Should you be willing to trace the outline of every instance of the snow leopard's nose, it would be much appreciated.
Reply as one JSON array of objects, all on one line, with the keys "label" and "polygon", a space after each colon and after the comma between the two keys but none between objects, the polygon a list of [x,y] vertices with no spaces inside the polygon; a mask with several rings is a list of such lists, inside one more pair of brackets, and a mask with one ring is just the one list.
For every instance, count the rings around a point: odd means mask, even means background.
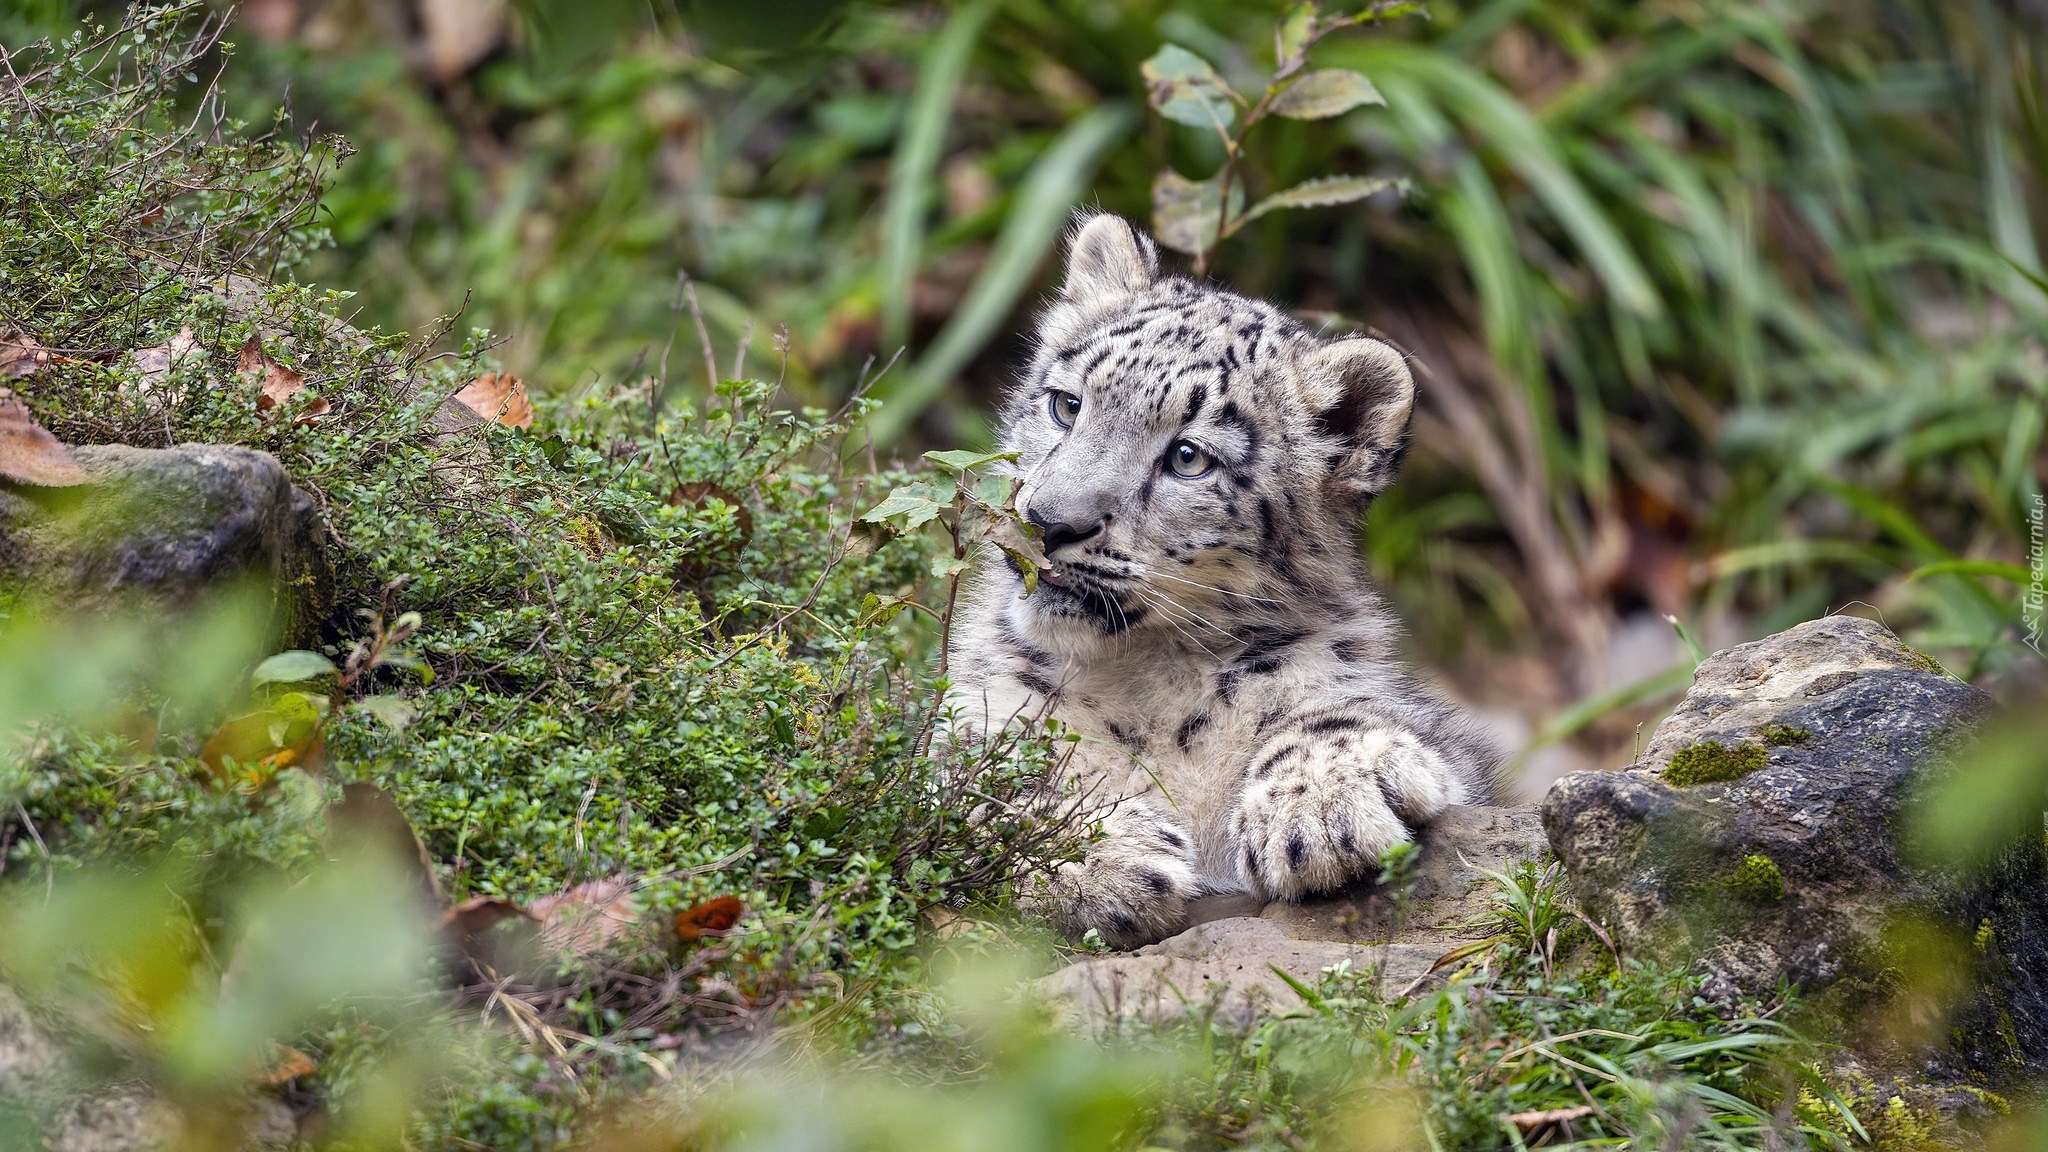
[{"label": "snow leopard's nose", "polygon": [[1039,509],[1033,508],[1026,512],[1026,519],[1042,531],[1044,550],[1049,557],[1067,545],[1082,543],[1098,534],[1103,528],[1106,518],[1095,518],[1089,523],[1082,525],[1042,514]]}]

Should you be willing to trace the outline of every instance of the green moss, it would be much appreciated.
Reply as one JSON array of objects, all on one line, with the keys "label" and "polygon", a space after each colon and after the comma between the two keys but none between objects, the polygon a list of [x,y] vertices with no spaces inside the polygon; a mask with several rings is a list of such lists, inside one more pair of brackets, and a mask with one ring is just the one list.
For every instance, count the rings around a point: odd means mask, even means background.
[{"label": "green moss", "polygon": [[1675,752],[1662,776],[1671,783],[1682,787],[1701,784],[1736,780],[1764,766],[1766,755],[1763,747],[1758,745],[1740,745],[1730,748],[1709,740]]},{"label": "green moss", "polygon": [[1744,859],[1729,882],[1731,889],[1742,899],[1756,904],[1777,903],[1785,897],[1786,889],[1784,879],[1779,868],[1769,857],[1759,854],[1751,854]]},{"label": "green moss", "polygon": [[1805,728],[1783,724],[1768,724],[1759,728],[1759,734],[1766,745],[1777,747],[1787,746],[1806,742],[1812,739],[1812,733]]}]

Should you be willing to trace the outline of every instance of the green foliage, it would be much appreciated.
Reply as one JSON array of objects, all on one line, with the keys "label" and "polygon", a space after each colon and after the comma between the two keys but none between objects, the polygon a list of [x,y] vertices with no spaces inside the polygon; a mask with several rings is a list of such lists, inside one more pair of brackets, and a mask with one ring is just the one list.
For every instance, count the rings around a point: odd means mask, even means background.
[{"label": "green foliage", "polygon": [[1364,199],[1397,183],[1391,179],[1350,176],[1317,176],[1267,196],[1245,209],[1244,179],[1238,170],[1250,131],[1269,116],[1301,121],[1335,118],[1362,106],[1387,103],[1369,78],[1356,71],[1340,68],[1304,70],[1314,45],[1331,32],[1421,10],[1414,4],[1378,3],[1353,16],[1323,16],[1314,2],[1294,4],[1275,31],[1276,69],[1255,101],[1242,96],[1208,61],[1183,46],[1169,42],[1140,66],[1151,106],[1168,120],[1216,133],[1224,158],[1223,166],[1207,180],[1193,181],[1171,168],[1161,168],[1152,186],[1152,230],[1161,245],[1193,256],[1197,274],[1207,271],[1216,246],[1256,219],[1278,209],[1338,205]]},{"label": "green foliage", "polygon": [[[263,658],[241,616],[201,611],[190,624],[67,621],[11,595],[0,629],[0,683],[26,686],[0,704],[0,839],[13,877],[86,873],[83,901],[153,860],[183,863],[182,902],[228,909],[247,885],[317,877],[340,781],[376,782],[399,803],[452,899],[486,893],[526,901],[611,875],[634,883],[644,928],[555,982],[527,988],[529,1028],[567,1028],[599,1046],[549,1074],[642,1052],[660,1035],[839,1002],[840,1026],[860,1034],[876,1005],[913,972],[919,910],[938,903],[1005,902],[1005,880],[1024,863],[1072,851],[1064,833],[1020,801],[1046,781],[1044,746],[1026,740],[971,764],[928,752],[939,686],[906,662],[922,634],[862,612],[876,591],[907,604],[931,578],[924,534],[850,550],[848,524],[877,480],[844,467],[847,416],[778,406],[773,382],[725,380],[704,407],[664,404],[665,380],[548,403],[532,431],[445,418],[445,399],[486,367],[482,332],[445,357],[334,321],[335,297],[245,278],[303,230],[311,199],[268,196],[280,173],[311,173],[315,156],[289,137],[192,133],[171,95],[206,39],[178,40],[196,13],[139,11],[125,27],[15,57],[32,79],[0,112],[0,226],[10,238],[0,314],[66,357],[13,384],[45,425],[70,441],[237,443],[272,451],[326,511],[341,597],[312,647]],[[369,993],[354,988],[274,989],[255,987],[298,1015],[235,1017],[228,1039],[195,1008],[154,1036],[170,1049],[133,1070],[169,1086],[221,1080],[209,1043],[291,1038]],[[499,1061],[446,1073],[464,1115],[420,1121],[452,1142],[473,1124],[551,1127]],[[718,894],[737,894],[745,917],[729,939],[681,956],[652,929],[670,913]],[[307,379],[301,408],[260,411],[236,351],[253,339]],[[209,949],[163,959],[202,986],[255,938],[231,922]],[[9,946],[60,949],[84,911],[24,926]],[[334,915],[338,928],[402,912],[405,901],[362,896]],[[179,339],[180,366],[155,376],[133,351]],[[17,950],[5,960],[12,980],[64,965]],[[356,953],[291,960],[311,974]],[[31,904],[43,886],[14,884]]]},{"label": "green foliage", "polygon": [[1760,745],[1739,745],[1731,749],[1713,741],[1706,741],[1680,749],[1673,754],[1662,776],[1671,783],[1683,787],[1736,780],[1763,767],[1766,761],[1766,751]]}]

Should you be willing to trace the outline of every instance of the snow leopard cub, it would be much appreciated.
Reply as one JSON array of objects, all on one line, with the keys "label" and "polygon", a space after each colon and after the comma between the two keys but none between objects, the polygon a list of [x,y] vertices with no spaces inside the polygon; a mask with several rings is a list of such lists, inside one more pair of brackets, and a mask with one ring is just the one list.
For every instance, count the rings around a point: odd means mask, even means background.
[{"label": "snow leopard cub", "polygon": [[1487,802],[1499,758],[1395,659],[1396,623],[1367,579],[1357,531],[1365,505],[1391,481],[1405,446],[1414,384],[1401,355],[1365,337],[1323,342],[1273,306],[1160,272],[1153,243],[1119,217],[1095,214],[1074,231],[1062,293],[1042,319],[1032,363],[1003,413],[1002,448],[1019,454],[1017,506],[1041,531],[1053,572],[1026,598],[1019,570],[992,556],[978,571],[951,638],[955,740],[1048,712],[1084,737],[1065,767],[1080,791],[1114,803],[1085,859],[1049,878],[1049,906],[1063,928],[1128,948],[1181,930],[1190,899],[1219,892],[1292,899],[1376,871],[1380,855],[1449,805]]}]

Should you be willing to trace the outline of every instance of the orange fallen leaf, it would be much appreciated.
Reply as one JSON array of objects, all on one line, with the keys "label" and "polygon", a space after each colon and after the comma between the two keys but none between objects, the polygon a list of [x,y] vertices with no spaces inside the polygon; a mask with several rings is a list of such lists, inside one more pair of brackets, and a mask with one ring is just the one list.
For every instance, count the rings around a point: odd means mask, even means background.
[{"label": "orange fallen leaf", "polygon": [[685,942],[697,940],[708,934],[726,932],[737,923],[744,910],[743,902],[735,896],[728,895],[715,898],[677,913],[674,919],[674,927],[678,940]]},{"label": "orange fallen leaf", "polygon": [[637,920],[639,911],[637,896],[628,877],[616,876],[579,884],[558,894],[536,898],[529,906],[530,913],[540,921],[542,939],[552,947],[579,956],[590,956],[622,937]]},{"label": "orange fallen leaf", "polygon": [[486,372],[456,393],[454,398],[479,416],[506,426],[530,428],[533,422],[533,411],[523,380],[509,373]]},{"label": "orange fallen leaf", "polygon": [[294,1048],[281,1046],[277,1051],[277,1060],[263,1077],[263,1083],[273,1087],[281,1086],[293,1080],[313,1074],[317,1069],[317,1064],[306,1054]]},{"label": "orange fallen leaf", "polygon": [[172,371],[191,357],[201,354],[201,349],[190,327],[184,325],[167,343],[138,349],[133,353],[140,376],[142,390],[146,392],[161,387]]},{"label": "orange fallen leaf", "polygon": [[0,478],[39,487],[70,487],[90,482],[91,478],[78,464],[67,447],[39,425],[25,404],[10,390],[0,388]]},{"label": "orange fallen leaf", "polygon": [[243,792],[254,792],[267,785],[277,772],[292,766],[314,768],[325,755],[321,734],[323,716],[315,699],[302,693],[286,693],[266,708],[227,720],[204,744],[199,758],[217,778]]},{"label": "orange fallen leaf", "polygon": [[238,355],[237,374],[245,378],[261,378],[261,388],[256,403],[259,411],[266,411],[290,399],[305,389],[304,376],[285,366],[264,353],[259,336],[252,335],[241,348]]},{"label": "orange fallen leaf", "polygon": [[67,362],[68,358],[60,356],[46,349],[26,333],[12,332],[0,336],[0,378],[22,378],[32,374],[47,364]]},{"label": "orange fallen leaf", "polygon": [[445,937],[459,944],[489,929],[501,921],[510,918],[535,918],[529,912],[510,899],[500,896],[479,896],[468,899],[449,908],[442,913],[436,927]]}]

